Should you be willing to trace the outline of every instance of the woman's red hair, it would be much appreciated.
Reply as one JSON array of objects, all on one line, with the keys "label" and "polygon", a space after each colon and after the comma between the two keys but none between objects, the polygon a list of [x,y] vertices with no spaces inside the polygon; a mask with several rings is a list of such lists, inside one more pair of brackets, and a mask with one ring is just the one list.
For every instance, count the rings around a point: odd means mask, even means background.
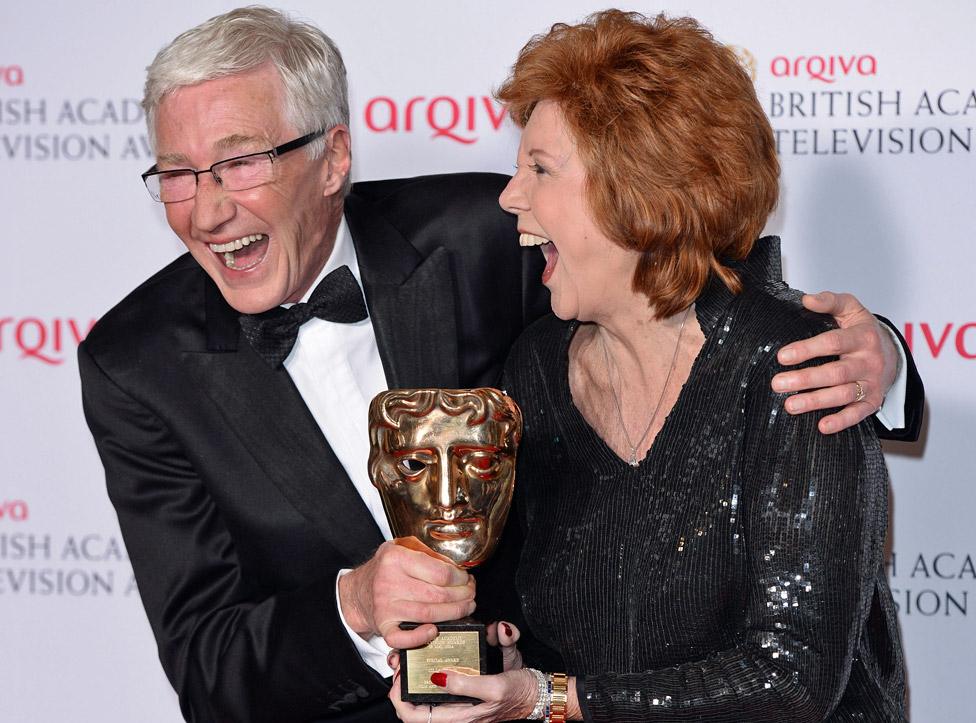
[{"label": "woman's red hair", "polygon": [[587,170],[587,197],[595,218],[609,238],[626,248],[641,252],[632,288],[648,296],[656,316],[667,317],[692,304],[713,272],[736,293],[741,287],[738,277],[725,263],[745,258],[777,202],[779,167],[772,130],[756,96],[751,80],[731,50],[718,42],[692,18],[656,18],[609,9],[592,15],[579,25],[555,24],[546,35],[535,36],[521,51],[510,77],[496,93],[518,125],[524,127],[537,103],[546,100],[557,102]]}]

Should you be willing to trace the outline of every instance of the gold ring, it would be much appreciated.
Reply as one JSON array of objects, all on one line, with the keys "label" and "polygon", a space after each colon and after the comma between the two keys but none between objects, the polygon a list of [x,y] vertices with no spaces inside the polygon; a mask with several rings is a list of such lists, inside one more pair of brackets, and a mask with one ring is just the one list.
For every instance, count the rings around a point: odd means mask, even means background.
[{"label": "gold ring", "polygon": [[855,381],[856,392],[854,402],[855,403],[863,401],[866,395],[862,386],[859,381]]}]

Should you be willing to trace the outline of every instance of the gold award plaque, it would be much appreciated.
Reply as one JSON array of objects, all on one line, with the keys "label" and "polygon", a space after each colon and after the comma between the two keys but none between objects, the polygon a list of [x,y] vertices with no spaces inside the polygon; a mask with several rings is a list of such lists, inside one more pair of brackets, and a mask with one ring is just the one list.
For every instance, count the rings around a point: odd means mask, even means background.
[{"label": "gold award plaque", "polygon": [[403,675],[408,689],[414,693],[440,696],[443,691],[431,682],[431,675],[438,671],[448,669],[472,675],[480,674],[482,668],[479,630],[443,631],[429,644],[422,648],[405,651],[405,662]]}]

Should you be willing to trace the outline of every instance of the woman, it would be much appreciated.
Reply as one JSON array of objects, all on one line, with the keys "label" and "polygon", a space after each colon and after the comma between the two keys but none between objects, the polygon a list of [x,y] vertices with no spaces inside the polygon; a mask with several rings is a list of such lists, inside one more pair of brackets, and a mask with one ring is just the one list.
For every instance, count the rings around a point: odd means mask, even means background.
[{"label": "woman", "polygon": [[[904,672],[894,609],[881,564],[886,522],[886,471],[878,443],[867,423],[829,437],[816,432],[817,415],[790,416],[783,411],[784,396],[769,391],[779,346],[823,331],[828,321],[805,311],[779,287],[761,281],[771,239],[755,241],[777,201],[778,169],[772,133],[749,79],[730,52],[693,21],[606,11],[577,26],[558,25],[526,46],[499,96],[523,130],[516,174],[500,198],[501,205],[516,215],[524,244],[541,244],[554,314],[527,330],[507,362],[507,389],[523,408],[525,424],[518,470],[518,505],[525,537],[516,583],[528,628],[554,655],[525,654],[525,662],[557,675],[538,675],[509,648],[509,671],[480,678],[449,671],[434,676],[448,692],[484,699],[478,706],[413,707],[393,698],[404,721],[490,721],[524,717],[600,721],[675,720],[774,721],[903,719]],[[498,637],[508,646],[518,634],[502,626]],[[564,671],[568,676],[565,710],[560,699]]]}]

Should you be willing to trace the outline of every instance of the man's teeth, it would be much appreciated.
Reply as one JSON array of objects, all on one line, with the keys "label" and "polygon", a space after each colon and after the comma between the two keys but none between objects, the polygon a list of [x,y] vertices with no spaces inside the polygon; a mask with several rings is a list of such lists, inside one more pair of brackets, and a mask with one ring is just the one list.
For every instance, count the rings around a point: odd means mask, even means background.
[{"label": "man's teeth", "polygon": [[519,239],[519,244],[523,247],[536,246],[550,243],[550,240],[544,238],[533,234],[525,233],[521,233]]},{"label": "man's teeth", "polygon": [[215,253],[223,253],[235,251],[267,237],[263,234],[253,234],[242,237],[224,244],[209,244],[210,249]]}]

